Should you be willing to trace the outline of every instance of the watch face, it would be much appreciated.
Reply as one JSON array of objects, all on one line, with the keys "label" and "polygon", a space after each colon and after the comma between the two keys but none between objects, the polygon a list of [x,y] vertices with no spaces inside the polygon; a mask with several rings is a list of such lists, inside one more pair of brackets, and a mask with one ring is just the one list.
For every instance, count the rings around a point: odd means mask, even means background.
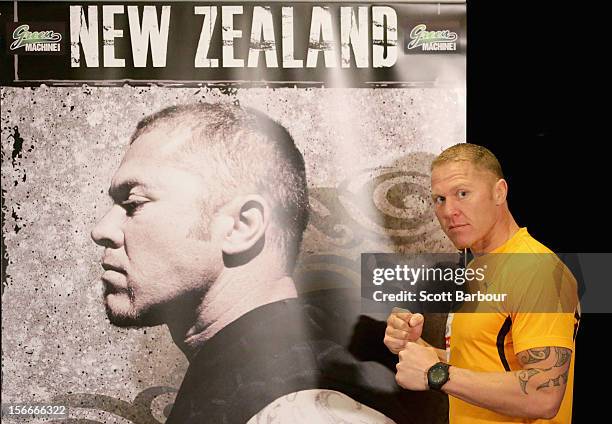
[{"label": "watch face", "polygon": [[438,384],[442,382],[443,382],[446,377],[446,372],[444,369],[436,367],[436,368],[432,369],[430,374],[430,378],[433,383]]},{"label": "watch face", "polygon": [[440,390],[443,385],[448,381],[449,375],[448,369],[450,365],[440,362],[431,367],[428,372],[428,384],[430,389]]}]

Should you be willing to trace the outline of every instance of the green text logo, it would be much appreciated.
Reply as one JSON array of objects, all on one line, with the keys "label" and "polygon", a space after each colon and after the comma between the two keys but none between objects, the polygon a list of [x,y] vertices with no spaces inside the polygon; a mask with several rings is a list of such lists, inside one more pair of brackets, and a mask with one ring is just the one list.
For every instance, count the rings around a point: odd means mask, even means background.
[{"label": "green text logo", "polygon": [[420,24],[415,26],[410,33],[410,41],[407,46],[408,49],[413,49],[419,47],[423,50],[456,50],[456,42],[458,38],[457,32],[449,31],[450,30],[428,31],[426,24]]},{"label": "green text logo", "polygon": [[59,43],[63,37],[58,33],[52,30],[48,31],[35,31],[33,32],[29,31],[29,25],[25,24],[16,28],[13,32],[12,36],[15,41],[10,46],[10,50],[15,50],[26,45],[42,43]]}]

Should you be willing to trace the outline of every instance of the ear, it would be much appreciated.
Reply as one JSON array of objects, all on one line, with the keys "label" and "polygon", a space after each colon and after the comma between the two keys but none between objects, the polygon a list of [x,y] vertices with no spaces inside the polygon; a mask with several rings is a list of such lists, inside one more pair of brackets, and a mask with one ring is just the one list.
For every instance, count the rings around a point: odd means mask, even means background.
[{"label": "ear", "polygon": [[231,220],[223,220],[229,224],[226,230],[222,243],[222,250],[225,255],[234,255],[247,252],[264,239],[269,223],[270,207],[267,201],[260,195],[248,195],[236,198],[231,201],[222,208],[224,214],[226,218],[231,218]]},{"label": "ear", "polygon": [[499,206],[506,202],[508,190],[508,186],[505,179],[500,179],[495,183],[493,193],[496,205]]}]

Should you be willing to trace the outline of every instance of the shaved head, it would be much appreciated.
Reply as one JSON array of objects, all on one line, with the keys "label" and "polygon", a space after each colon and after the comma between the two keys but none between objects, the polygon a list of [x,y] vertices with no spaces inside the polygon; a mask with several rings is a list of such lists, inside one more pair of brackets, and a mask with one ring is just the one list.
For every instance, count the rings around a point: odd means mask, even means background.
[{"label": "shaved head", "polygon": [[162,131],[167,139],[167,160],[177,166],[201,174],[209,183],[203,192],[202,205],[204,215],[210,217],[215,210],[237,196],[257,193],[265,197],[272,207],[271,241],[276,243],[286,255],[288,267],[293,268],[308,218],[308,197],[304,161],[291,136],[285,128],[260,112],[229,104],[198,103],[194,104],[169,107],[143,119],[138,125],[131,139],[130,144],[152,131]]}]

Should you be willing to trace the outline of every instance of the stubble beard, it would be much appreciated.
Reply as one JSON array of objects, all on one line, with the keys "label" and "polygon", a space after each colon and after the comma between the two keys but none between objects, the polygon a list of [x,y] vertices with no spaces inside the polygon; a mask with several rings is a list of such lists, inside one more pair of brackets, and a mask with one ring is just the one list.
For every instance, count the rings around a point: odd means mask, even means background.
[{"label": "stubble beard", "polygon": [[[120,328],[135,328],[152,327],[167,324],[171,322],[177,322],[191,319],[197,308],[201,294],[194,291],[188,291],[176,298],[163,302],[159,302],[146,305],[139,305],[133,290],[130,286],[126,291],[118,294],[111,292],[105,292],[104,297],[104,303],[107,316],[111,324]],[[109,300],[109,296],[121,296],[121,299],[116,299],[120,304]],[[116,305],[111,306],[112,302]]]},{"label": "stubble beard", "polygon": [[104,299],[104,303],[107,316],[112,325],[122,328],[137,328],[157,326],[163,324],[159,310],[155,305],[146,307],[138,306],[136,300],[133,288],[129,286],[124,290],[116,291],[109,286],[105,286]]},{"label": "stubble beard", "polygon": [[103,297],[104,304],[107,316],[111,324],[120,328],[141,327],[147,326],[142,319],[135,306],[133,289],[129,286],[126,290],[118,291],[114,291],[110,286],[106,285]]}]

